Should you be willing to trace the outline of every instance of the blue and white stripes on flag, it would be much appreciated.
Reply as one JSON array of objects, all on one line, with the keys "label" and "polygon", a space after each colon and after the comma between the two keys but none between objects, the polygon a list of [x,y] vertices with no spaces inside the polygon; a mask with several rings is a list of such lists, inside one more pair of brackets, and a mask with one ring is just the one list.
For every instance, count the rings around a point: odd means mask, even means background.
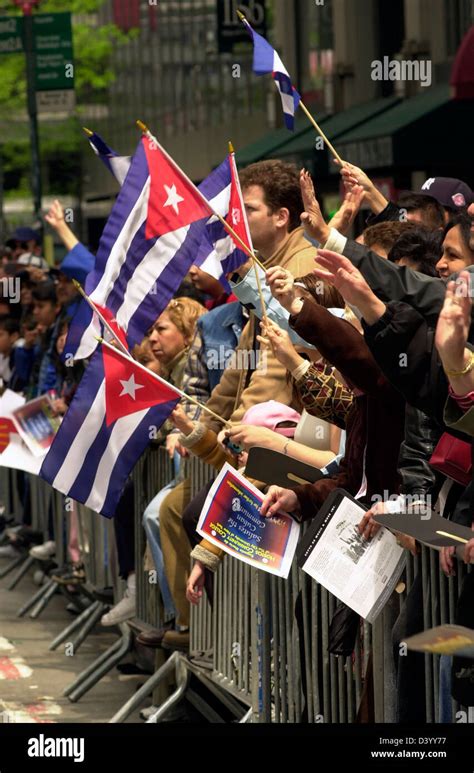
[{"label": "blue and white stripes on flag", "polygon": [[128,156],[120,156],[108,146],[99,134],[93,132],[87,138],[93,151],[101,160],[107,168],[116,179],[120,186],[122,185],[130,168],[131,158]]},{"label": "blue and white stripes on flag", "polygon": [[279,55],[268,42],[268,41],[256,32],[243,16],[242,21],[247,28],[253,40],[254,49],[253,64],[253,70],[255,74],[260,75],[271,73],[273,77],[280,94],[286,127],[293,132],[294,129],[294,116],[301,98],[299,94],[292,84],[290,76],[281,60]]},{"label": "blue and white stripes on flag", "polygon": [[[208,220],[194,264],[220,281],[223,286],[230,291],[225,275],[236,271],[238,267],[247,261],[248,257],[243,250],[239,249],[232,238],[219,219],[214,215]],[[232,179],[229,155],[197,188],[209,199],[212,198],[214,210],[225,219],[229,212]]]},{"label": "blue and white stripes on flag", "polygon": [[[230,292],[230,288],[225,275],[233,272],[248,259],[245,253],[237,247],[230,236],[216,216],[212,216],[209,220],[203,233],[201,243],[196,255],[194,263],[219,281]],[[228,214],[231,188],[231,175],[229,158],[227,158],[217,167],[198,185],[198,189],[209,199],[213,200],[215,211],[225,218]],[[106,165],[111,172],[122,185],[131,162],[131,157],[119,157],[95,132],[88,139],[94,151]],[[122,172],[123,180],[118,179],[118,171]],[[117,167],[119,158],[122,163]]]},{"label": "blue and white stripes on flag", "polygon": [[[69,408],[64,417],[52,445],[45,457],[39,475],[57,490],[97,512],[113,518],[128,477],[156,431],[167,418],[180,399],[180,394],[174,399],[118,417],[111,423],[107,424],[106,383],[103,353],[100,348],[95,353],[86,369]],[[124,358],[126,368],[136,372],[136,380],[145,383],[144,368]],[[130,380],[117,383],[117,395],[124,394],[124,387]]]},{"label": "blue and white stripes on flag", "polygon": [[[215,248],[205,230],[211,212],[193,222],[182,225],[178,223],[161,236],[149,236],[147,225],[153,203],[151,175],[144,143],[150,143],[149,138],[142,138],[132,159],[129,171],[102,234],[94,269],[87,277],[85,290],[93,302],[110,310],[121,328],[125,330],[130,348],[139,342],[170,301],[190,267],[196,260],[204,242],[205,247],[201,254],[204,261]],[[100,332],[100,324],[85,300],[81,305],[70,326],[65,352],[77,359],[89,357],[97,345],[96,337]],[[199,186],[200,191],[217,211],[225,213],[230,197],[230,173],[226,178],[219,166]],[[236,252],[235,245],[229,244],[231,269],[246,260],[244,253]],[[182,203],[178,200],[178,204],[169,206],[166,211],[173,214],[175,205],[179,214]],[[223,267],[220,262],[216,266],[217,279],[222,275]],[[159,184],[165,188],[165,179]]]}]

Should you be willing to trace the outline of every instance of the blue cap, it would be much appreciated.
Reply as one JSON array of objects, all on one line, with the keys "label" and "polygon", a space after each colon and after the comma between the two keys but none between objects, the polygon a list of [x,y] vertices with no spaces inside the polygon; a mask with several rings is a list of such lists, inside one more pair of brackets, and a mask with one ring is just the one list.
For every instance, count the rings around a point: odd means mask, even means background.
[{"label": "blue cap", "polygon": [[40,245],[41,241],[40,234],[32,228],[28,227],[18,227],[7,241],[12,241],[27,242],[33,240]]},{"label": "blue cap", "polygon": [[83,285],[87,276],[94,267],[95,260],[95,256],[91,254],[83,244],[78,243],[65,257],[59,267],[60,271],[70,279],[74,279]]}]

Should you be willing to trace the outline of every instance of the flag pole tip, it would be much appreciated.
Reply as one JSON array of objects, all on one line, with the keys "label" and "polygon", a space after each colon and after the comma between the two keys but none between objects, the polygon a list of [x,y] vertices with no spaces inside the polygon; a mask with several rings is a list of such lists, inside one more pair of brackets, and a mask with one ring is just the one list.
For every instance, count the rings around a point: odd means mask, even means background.
[{"label": "flag pole tip", "polygon": [[76,289],[82,289],[82,287],[79,281],[73,278],[72,281],[73,284]]},{"label": "flag pole tip", "polygon": [[246,21],[246,17],[244,15],[240,10],[236,9],[236,12],[240,21]]},{"label": "flag pole tip", "polygon": [[83,127],[83,130],[88,137],[89,137],[93,136],[93,132],[89,129],[87,127]]},{"label": "flag pole tip", "polygon": [[137,127],[144,133],[146,133],[149,131],[147,126],[142,121],[138,120],[136,122]]},{"label": "flag pole tip", "polygon": [[228,142],[229,153],[233,153],[235,152],[234,147],[231,141]]}]

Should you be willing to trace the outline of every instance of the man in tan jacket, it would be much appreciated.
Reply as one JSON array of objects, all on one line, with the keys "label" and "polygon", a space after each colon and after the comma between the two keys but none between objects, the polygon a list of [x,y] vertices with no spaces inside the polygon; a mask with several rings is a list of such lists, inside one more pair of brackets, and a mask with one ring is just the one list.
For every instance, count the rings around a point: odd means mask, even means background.
[{"label": "man in tan jacket", "polygon": [[[268,160],[252,164],[239,174],[253,244],[265,268],[278,265],[288,269],[295,276],[305,275],[315,267],[315,250],[304,237],[299,218],[303,210],[298,171],[293,165],[277,160]],[[236,350],[234,363],[225,370],[220,382],[214,389],[207,405],[224,420],[239,422],[248,408],[259,403],[272,399],[290,406],[292,399],[292,390],[285,369],[267,349],[257,361],[259,320],[251,313],[249,321],[244,328]],[[187,649],[189,645],[189,605],[186,599],[186,585],[190,564],[190,545],[188,537],[194,536],[190,527],[187,537],[183,525],[183,513],[186,509],[186,523],[199,515],[206,490],[197,495],[194,507],[191,498],[190,480],[186,479],[169,493],[160,508],[160,529],[166,574],[177,612],[176,628],[156,635],[156,644],[161,640],[165,648]],[[199,421],[218,432],[223,427],[208,414],[203,412]],[[239,269],[240,278],[253,269],[251,260]],[[240,281],[234,274],[233,281]]]}]

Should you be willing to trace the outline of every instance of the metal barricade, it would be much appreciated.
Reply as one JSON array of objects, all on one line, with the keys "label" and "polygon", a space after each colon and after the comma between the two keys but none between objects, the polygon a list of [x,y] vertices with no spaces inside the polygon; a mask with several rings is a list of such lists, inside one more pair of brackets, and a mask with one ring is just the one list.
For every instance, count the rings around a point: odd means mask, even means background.
[{"label": "metal barricade", "polygon": [[164,622],[163,608],[158,584],[152,581],[154,577],[144,566],[144,557],[146,546],[146,537],[142,522],[143,514],[148,504],[158,492],[174,479],[172,463],[166,451],[163,447],[150,446],[142,457],[133,472],[135,505],[135,557],[136,577],[137,611],[135,620],[143,624],[157,629],[161,628]]},{"label": "metal barricade", "polygon": [[[191,656],[197,656],[206,651],[212,656],[211,678],[252,708],[252,720],[258,722],[301,722],[350,723],[356,721],[363,694],[369,662],[374,692],[375,722],[395,722],[395,665],[393,657],[392,629],[418,571],[422,572],[424,629],[454,620],[455,607],[465,569],[460,563],[457,577],[448,579],[440,570],[437,553],[425,547],[418,558],[408,557],[403,579],[404,592],[395,592],[373,625],[361,621],[353,654],[347,657],[333,655],[328,652],[330,625],[338,600],[294,565],[287,581],[261,572],[227,556],[216,574],[212,610],[206,598],[197,607],[193,607],[191,617]],[[439,656],[425,655],[426,722],[437,722],[439,715]],[[208,480],[213,471],[206,471],[198,459],[189,462],[195,492]],[[295,606],[299,609],[300,626],[295,619]],[[453,713],[459,708],[453,700]]]}]

